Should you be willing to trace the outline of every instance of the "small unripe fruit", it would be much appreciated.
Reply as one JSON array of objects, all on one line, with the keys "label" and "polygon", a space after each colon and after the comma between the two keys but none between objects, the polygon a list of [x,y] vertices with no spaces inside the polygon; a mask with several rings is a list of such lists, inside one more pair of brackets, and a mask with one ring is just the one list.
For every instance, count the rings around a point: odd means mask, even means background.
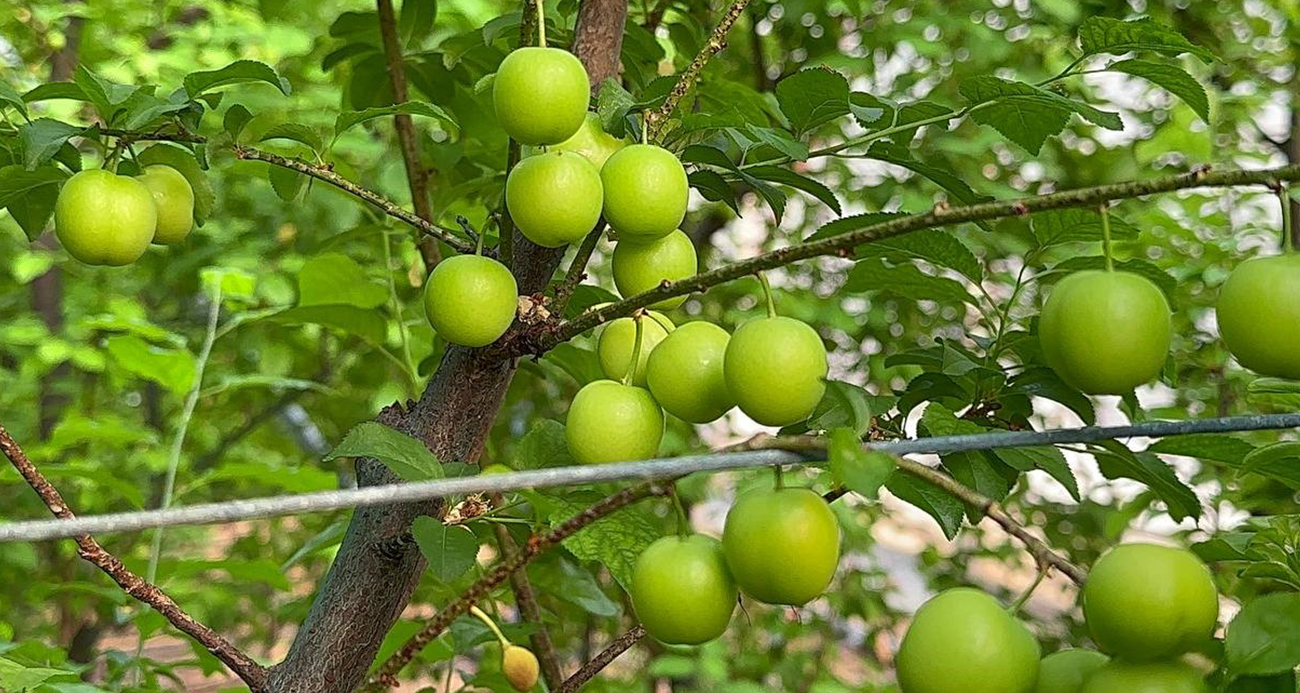
[{"label": "small unripe fruit", "polygon": [[[627,373],[632,361],[635,344],[636,322],[633,317],[615,319],[603,327],[598,338],[597,355],[603,373],[611,380],[622,382]],[[643,388],[647,382],[647,366],[650,355],[674,328],[672,321],[662,314],[649,310],[641,319],[642,327],[642,343],[631,383]]]},{"label": "small unripe fruit", "polygon": [[738,590],[727,567],[721,544],[716,539],[703,535],[695,534],[688,536],[667,536],[656,541],[644,550],[635,564],[630,594],[637,617],[650,635],[667,644],[696,645],[713,640],[725,632],[738,599]]},{"label": "small unripe fruit", "polygon": [[443,260],[436,264],[426,284],[424,299],[427,317],[439,336],[451,343],[469,347],[481,347],[492,343],[502,336],[514,320],[517,310],[518,292],[515,278],[504,265],[490,258],[476,255],[458,255]]},{"label": "small unripe fruit", "polygon": [[[560,143],[549,147],[551,151],[567,151],[582,154],[599,170],[613,154],[629,144],[626,138],[620,139],[606,133],[601,124],[599,117],[593,113],[587,113],[582,125],[574,135]],[[528,146],[524,152],[524,156],[533,156],[545,153],[540,148]]]},{"label": "small unripe fruit", "polygon": [[584,121],[590,99],[590,81],[584,66],[574,55],[562,49],[539,47],[522,47],[513,51],[502,60],[493,81],[493,102],[498,121],[512,138],[525,145],[548,145],[560,143],[575,134]]},{"label": "small unripe fruit", "polygon": [[969,588],[956,588],[945,591],[928,601],[917,611],[901,644],[896,660],[897,675],[901,690],[905,693],[1028,693],[1033,690],[1039,671],[1040,648],[1033,636],[1019,620],[1008,614],[996,600],[981,591]]},{"label": "small unripe fruit", "polygon": [[1046,656],[1040,661],[1039,674],[1034,693],[1079,693],[1086,679],[1094,672],[1105,665],[1110,660],[1107,656],[1098,652],[1080,649],[1067,649]]},{"label": "small unripe fruit", "polygon": [[654,457],[658,451],[664,429],[663,412],[647,390],[608,380],[598,380],[584,386],[572,400],[566,421],[566,440],[571,456],[580,463],[590,464],[647,459]]},{"label": "small unripe fruit", "polygon": [[94,169],[76,173],[64,183],[55,205],[55,232],[64,248],[74,258],[86,264],[120,266],[132,263],[143,255],[154,236],[157,225],[157,208],[149,188],[137,179],[118,175],[106,170]]},{"label": "small unripe fruit", "polygon": [[816,408],[825,393],[825,379],[828,369],[826,352],[820,337],[810,326],[792,318],[777,316],[752,320],[739,327],[731,337],[724,360],[724,372],[729,391],[741,409],[758,423],[769,426],[785,426],[806,420]]},{"label": "small unripe fruit", "polygon": [[506,203],[512,219],[520,232],[532,242],[545,247],[557,247],[579,241],[592,231],[600,217],[602,200],[602,185],[599,172],[584,156],[570,152],[555,151],[521,160],[512,170],[506,182]]},{"label": "small unripe fruit", "polygon": [[158,244],[169,245],[178,243],[188,236],[194,226],[194,195],[192,187],[183,174],[169,166],[159,164],[147,166],[142,174],[137,177],[151,192],[157,208],[157,222],[153,242]]},{"label": "small unripe fruit", "polygon": [[754,599],[771,604],[801,605],[821,595],[832,580],[838,563],[840,538],[838,521],[829,506],[819,494],[807,488],[760,489],[745,492],[736,502],[726,516],[722,541],[729,569],[741,589]]},{"label": "small unripe fruit", "polygon": [[730,336],[722,327],[703,321],[696,321],[679,326],[658,344],[650,354],[645,371],[647,385],[655,398],[668,413],[692,423],[707,423],[718,419],[735,405],[726,383],[724,371],[724,359]]},{"label": "small unripe fruit", "polygon": [[1209,689],[1201,673],[1187,664],[1174,660],[1170,660],[1143,663],[1115,660],[1096,670],[1085,681],[1079,693],[1208,693]]},{"label": "small unripe fruit", "polygon": [[604,186],[604,212],[606,220],[619,235],[620,240],[638,240],[642,242],[665,236],[678,228],[685,216],[689,191],[688,178],[680,161],[668,150],[653,145],[635,144],[626,147],[609,158],[601,170],[601,175]]},{"label": "small unripe fruit", "polygon": [[1158,377],[1168,357],[1172,330],[1169,304],[1156,284],[1139,275],[1120,271],[1089,270],[1074,273],[1060,281],[1048,297],[1039,322],[1039,337],[1045,359],[1063,381],[1085,393],[1121,395]]},{"label": "small unripe fruit", "polygon": [[[657,287],[664,281],[675,281],[695,275],[697,270],[697,254],[694,244],[686,234],[678,229],[663,237],[643,242],[631,238],[617,242],[612,257],[612,271],[615,283],[621,296],[625,298]],[[649,306],[661,310],[670,310],[683,304],[688,296],[684,295],[661,300]]]},{"label": "small unripe fruit", "polygon": [[1224,341],[1233,355],[1242,366],[1262,375],[1300,380],[1300,261],[1300,253],[1289,253],[1285,255],[1248,260],[1235,269],[1221,289],[1216,310],[1219,329]]},{"label": "small unripe fruit", "polygon": [[502,672],[512,687],[522,693],[532,690],[537,684],[540,668],[536,657],[529,649],[515,645],[511,645],[503,649],[502,664]]}]

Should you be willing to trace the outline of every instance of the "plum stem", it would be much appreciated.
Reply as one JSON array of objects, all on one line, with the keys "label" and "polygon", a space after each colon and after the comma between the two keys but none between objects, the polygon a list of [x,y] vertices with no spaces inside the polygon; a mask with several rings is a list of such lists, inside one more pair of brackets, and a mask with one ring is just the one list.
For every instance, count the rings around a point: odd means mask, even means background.
[{"label": "plum stem", "polygon": [[758,272],[756,275],[761,284],[763,292],[765,296],[767,308],[767,314],[769,318],[777,317],[774,299],[770,284],[766,276],[762,272]]},{"label": "plum stem", "polygon": [[644,311],[639,311],[632,316],[635,324],[635,334],[631,360],[623,379],[624,386],[630,386],[634,383],[635,374],[638,368],[642,347],[644,331],[642,321],[644,315]]},{"label": "plum stem", "polygon": [[774,474],[774,489],[780,490],[784,488],[783,468],[780,464],[773,466]]},{"label": "plum stem", "polygon": [[1291,203],[1288,186],[1285,182],[1278,184],[1277,190],[1282,210],[1282,249],[1284,253],[1292,252],[1294,248],[1293,233],[1293,224]]},{"label": "plum stem", "polygon": [[538,25],[538,45],[543,48],[547,47],[545,24],[545,17],[543,0],[536,0],[537,17]]},{"label": "plum stem", "polygon": [[674,485],[671,488],[669,495],[671,496],[674,507],[677,520],[677,528],[679,536],[686,537],[691,534],[691,526],[683,504]]},{"label": "plum stem", "polygon": [[1008,614],[1014,617],[1028,601],[1039,586],[1043,581],[1050,567],[1049,565],[1044,563],[1040,565],[1035,579],[1027,589],[1017,597],[1017,598],[1007,609]]},{"label": "plum stem", "polygon": [[1104,202],[1099,207],[1099,211],[1101,216],[1102,232],[1102,244],[1105,261],[1105,267],[1108,272],[1114,272],[1114,266],[1111,230],[1110,220],[1108,211],[1109,207],[1108,203]]},{"label": "plum stem", "polygon": [[476,605],[470,607],[470,612],[476,617],[483,621],[500,642],[503,649],[510,647],[512,643],[505,636],[492,618]]}]

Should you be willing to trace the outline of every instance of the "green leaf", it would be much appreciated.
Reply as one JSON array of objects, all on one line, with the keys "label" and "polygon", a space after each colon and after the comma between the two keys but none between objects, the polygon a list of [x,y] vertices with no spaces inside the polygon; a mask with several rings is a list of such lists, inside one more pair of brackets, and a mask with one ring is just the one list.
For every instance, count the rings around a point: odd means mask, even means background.
[{"label": "green leaf", "polygon": [[736,198],[735,191],[731,184],[715,171],[702,169],[691,172],[688,176],[690,185],[698,190],[705,199],[715,202],[723,202],[739,215],[739,204]]},{"label": "green leaf", "polygon": [[1036,367],[1028,369],[1008,382],[1007,391],[1016,393],[1047,398],[1062,404],[1076,413],[1086,425],[1094,425],[1096,420],[1091,400],[1077,390],[1064,383],[1050,368]]},{"label": "green leaf", "polygon": [[813,68],[800,71],[781,80],[775,88],[778,105],[799,137],[817,127],[849,113],[850,88],[844,76],[828,68]]},{"label": "green leaf", "polygon": [[759,166],[745,170],[748,174],[760,179],[792,187],[807,193],[827,205],[838,215],[842,213],[842,208],[835,194],[830,188],[818,181],[777,166]]},{"label": "green leaf", "polygon": [[1098,444],[1107,451],[1094,453],[1104,477],[1109,479],[1128,478],[1143,483],[1164,502],[1171,517],[1176,521],[1189,517],[1197,520],[1201,514],[1201,507],[1195,493],[1179,479],[1172,468],[1166,464],[1156,455],[1149,452],[1134,453],[1118,441],[1107,441]]},{"label": "green leaf", "polygon": [[277,196],[283,200],[289,202],[296,200],[307,182],[306,176],[292,169],[272,165],[268,165],[267,172],[268,180]]},{"label": "green leaf", "polygon": [[[1041,248],[1069,242],[1098,241],[1102,240],[1102,221],[1099,213],[1089,209],[1070,208],[1036,213],[1031,218],[1031,229]],[[1112,237],[1116,239],[1135,238],[1138,234],[1138,229],[1112,214],[1110,218]]]},{"label": "green leaf", "polygon": [[1238,676],[1279,674],[1291,670],[1300,664],[1300,628],[1295,627],[1300,621],[1300,593],[1278,593],[1255,598],[1246,604],[1228,626],[1225,641],[1225,652],[1229,671]]},{"label": "green leaf", "polygon": [[1037,446],[1020,448],[1001,448],[993,451],[994,455],[1004,463],[1021,472],[1037,469],[1047,473],[1061,484],[1076,501],[1081,501],[1077,480],[1060,450],[1050,446]]},{"label": "green leaf", "polygon": [[442,583],[452,582],[473,568],[480,546],[475,534],[462,526],[448,526],[431,517],[421,515],[413,521],[411,530],[416,543],[427,562],[429,571]]},{"label": "green leaf", "polygon": [[157,383],[175,394],[182,395],[188,392],[193,385],[196,372],[195,358],[188,350],[180,348],[166,348],[153,345],[134,335],[115,335],[106,340],[105,347],[119,367],[130,373]]},{"label": "green leaf", "polygon": [[[933,182],[949,193],[957,200],[965,204],[974,204],[992,199],[988,196],[976,193],[967,183],[951,173],[949,169],[937,167],[913,159],[908,148],[898,144],[881,141],[872,145],[867,154],[872,158],[905,168]],[[987,231],[992,229],[986,222],[976,222]]]},{"label": "green leaf", "polygon": [[149,125],[161,124],[161,119],[165,116],[183,112],[195,107],[190,101],[164,101],[142,90],[137,92],[123,104],[118,115],[123,128],[130,130],[145,129]]},{"label": "green leaf", "polygon": [[602,85],[597,97],[596,112],[603,128],[606,132],[615,137],[621,137],[625,134],[624,121],[625,117],[635,103],[634,97],[613,78],[606,78]]},{"label": "green leaf", "polygon": [[828,448],[830,468],[837,483],[851,491],[874,501],[878,496],[879,490],[897,467],[897,460],[894,456],[884,452],[866,450],[856,432],[848,428],[836,428],[830,432]]},{"label": "green leaf", "polygon": [[323,147],[321,135],[316,129],[299,123],[280,123],[268,129],[258,141],[263,142],[275,139],[286,139],[306,145],[314,152],[319,153]]},{"label": "green leaf", "polygon": [[358,124],[378,118],[400,114],[424,116],[437,119],[451,130],[453,134],[458,133],[459,127],[455,119],[443,109],[433,104],[420,101],[409,101],[404,103],[387,106],[369,108],[359,111],[344,111],[336,117],[334,128],[334,138],[336,139],[346,131]]},{"label": "green leaf", "polygon": [[910,263],[890,267],[878,259],[860,260],[849,273],[844,290],[850,292],[861,292],[880,291],[911,300],[929,300],[951,303],[975,303],[969,292],[961,283],[950,279],[926,274]]},{"label": "green leaf", "polygon": [[7,106],[12,107],[20,113],[24,119],[28,119],[28,113],[25,102],[20,94],[16,91],[7,82],[0,80],[0,107]]},{"label": "green leaf", "polygon": [[542,362],[556,366],[575,380],[579,387],[583,386],[596,380],[605,379],[596,355],[591,349],[580,347],[570,343],[564,343],[551,350],[542,357]]},{"label": "green leaf", "polygon": [[[29,240],[34,241],[38,238],[47,226],[56,205],[59,192],[59,187],[52,185],[35,187],[24,194],[16,196],[10,200],[5,208],[22,229]],[[0,179],[4,174],[4,169],[0,169]]]},{"label": "green leaf", "polygon": [[1150,452],[1191,457],[1236,466],[1240,466],[1247,455],[1254,451],[1256,447],[1241,439],[1225,434],[1193,434],[1164,438],[1157,441],[1146,449]]},{"label": "green leaf", "polygon": [[402,37],[408,45],[415,45],[422,39],[428,36],[433,27],[437,11],[437,0],[402,0],[399,18],[399,29]]},{"label": "green leaf", "polygon": [[280,572],[285,572],[308,557],[323,549],[339,544],[345,534],[349,523],[346,518],[341,518],[308,539],[287,559],[279,566]]},{"label": "green leaf", "polygon": [[[1142,276],[1151,281],[1165,294],[1167,300],[1173,304],[1177,289],[1177,279],[1153,263],[1141,258],[1114,262],[1114,269]],[[1083,270],[1094,270],[1105,269],[1106,263],[1104,256],[1075,256],[1053,266],[1047,273],[1040,275],[1044,284],[1049,284],[1071,273]]]},{"label": "green leaf", "polygon": [[103,122],[109,123],[113,121],[123,103],[137,91],[137,87],[118,84],[103,78],[92,71],[82,62],[77,67],[74,73],[74,82],[80,87],[82,92],[95,107]]},{"label": "green leaf", "polygon": [[1202,85],[1184,69],[1172,62],[1160,62],[1137,59],[1131,59],[1110,64],[1106,70],[1120,72],[1143,78],[1169,92],[1183,101],[1204,121],[1209,122],[1209,100]]},{"label": "green leaf", "polygon": [[387,323],[384,317],[372,310],[344,304],[345,305],[325,305],[299,306],[268,315],[265,319],[275,323],[292,325],[309,324],[316,324],[340,330],[357,336],[373,345],[382,345],[385,339]]},{"label": "green leaf", "polygon": [[321,459],[326,462],[342,457],[371,457],[383,463],[399,477],[408,482],[438,479],[445,477],[442,465],[424,443],[406,434],[377,422],[364,422],[352,428],[338,445]]},{"label": "green leaf", "polygon": [[[1015,474],[1004,474],[1005,465],[985,452],[958,452],[941,456],[943,465],[950,475],[964,486],[975,491],[985,497],[999,502],[1005,499],[1010,491]],[[966,506],[964,510],[967,517],[973,524],[981,520],[985,512],[971,506]]]},{"label": "green leaf", "polygon": [[[594,522],[563,541],[563,546],[581,560],[591,560],[601,562],[625,590],[630,590],[632,570],[639,555],[660,536],[653,518],[645,510],[631,505]],[[552,506],[549,516],[550,527],[555,528],[582,511],[597,499],[590,494],[582,494],[574,497],[589,499],[581,502],[572,498],[546,498]]]},{"label": "green leaf", "polygon": [[744,128],[744,132],[763,144],[771,147],[784,156],[794,161],[805,161],[810,153],[807,144],[793,139],[784,131],[773,128],[759,126],[749,122]]},{"label": "green leaf", "polygon": [[1293,467],[1300,466],[1300,442],[1292,441],[1283,441],[1263,446],[1251,451],[1242,459],[1239,474],[1251,473],[1267,475],[1269,470],[1281,465]]},{"label": "green leaf", "polygon": [[250,60],[239,60],[220,69],[194,72],[186,76],[183,81],[186,92],[193,98],[209,90],[232,84],[254,82],[263,82],[276,86],[286,97],[292,93],[288,80],[279,76],[275,70],[266,64]]},{"label": "green leaf", "polygon": [[805,242],[817,241],[847,233],[859,231],[882,223],[909,216],[908,214],[899,212],[871,212],[840,218],[821,227],[807,238]]},{"label": "green leaf", "polygon": [[38,667],[29,667],[14,660],[4,657],[0,657],[0,690],[12,693],[20,693],[34,689],[55,676],[76,676],[68,672],[57,669]]},{"label": "green leaf", "polygon": [[24,163],[27,170],[31,171],[52,159],[70,138],[83,132],[82,128],[48,118],[40,118],[18,127],[19,140],[24,152]]},{"label": "green leaf", "polygon": [[23,95],[24,102],[31,103],[49,100],[72,100],[89,102],[90,100],[80,86],[72,82],[52,82],[37,86]]},{"label": "green leaf", "polygon": [[1112,130],[1123,130],[1123,123],[1117,114],[1100,110],[1090,105],[1032,85],[987,75],[965,80],[958,90],[973,108],[970,115],[975,122],[992,127],[1033,154],[1038,154],[1045,140],[1060,133],[1067,124],[1071,113],[1076,113],[1093,123]]},{"label": "green leaf", "polygon": [[873,414],[872,400],[873,396],[860,386],[840,381],[827,381],[825,394],[815,409],[807,424],[807,430],[828,430],[845,427],[851,430],[860,438],[870,431]]},{"label": "green leaf", "polygon": [[983,279],[983,266],[970,249],[953,233],[937,229],[925,229],[918,231],[884,238],[866,243],[858,248],[857,255],[858,259],[885,258],[895,263],[911,259],[922,260],[941,268],[951,269],[977,283]]},{"label": "green leaf", "polygon": [[965,511],[963,503],[943,489],[921,478],[912,476],[901,471],[896,471],[886,481],[885,486],[890,492],[901,500],[919,508],[935,519],[946,537],[952,540],[960,530]]},{"label": "green leaf", "polygon": [[1213,62],[1215,58],[1211,52],[1193,44],[1172,28],[1158,23],[1148,18],[1126,21],[1106,17],[1094,16],[1085,20],[1079,30],[1080,44],[1085,56],[1100,54],[1120,55],[1132,52],[1148,51],[1170,56],[1190,54],[1207,63]]},{"label": "green leaf", "polygon": [[193,152],[179,146],[160,142],[139,153],[138,160],[142,166],[162,164],[172,167],[182,174],[190,184],[195,198],[194,212],[196,224],[202,226],[211,215],[215,206],[215,192],[210,181],[200,165]]},{"label": "green leaf", "polygon": [[920,423],[926,432],[931,437],[961,435],[976,435],[985,433],[986,429],[978,424],[960,418],[951,410],[937,403],[928,404],[923,414]]},{"label": "green leaf", "polygon": [[343,304],[372,309],[383,305],[388,299],[387,289],[381,284],[369,280],[361,266],[349,257],[336,253],[327,253],[310,258],[298,272],[299,306]]},{"label": "green leaf", "polygon": [[622,610],[618,604],[607,597],[596,579],[589,570],[561,557],[554,561],[534,562],[529,565],[528,573],[534,585],[548,594],[572,604],[595,616],[608,618],[618,615]]},{"label": "green leaf", "polygon": [[560,422],[548,419],[544,419],[535,423],[529,431],[519,441],[514,451],[513,459],[515,468],[521,470],[570,465],[574,462],[569,453],[565,436],[565,427]]},{"label": "green leaf", "polygon": [[223,130],[230,135],[232,139],[237,140],[253,116],[249,109],[240,104],[234,104],[225,113],[223,117]]}]

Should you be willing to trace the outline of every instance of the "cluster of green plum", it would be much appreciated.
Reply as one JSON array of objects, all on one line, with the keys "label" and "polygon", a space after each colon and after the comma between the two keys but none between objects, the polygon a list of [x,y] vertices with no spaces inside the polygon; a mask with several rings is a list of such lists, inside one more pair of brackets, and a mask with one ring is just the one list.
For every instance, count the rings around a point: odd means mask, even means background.
[{"label": "cluster of green plum", "polygon": [[[1109,269],[1077,272],[1061,280],[1049,296],[1039,321],[1039,338],[1046,361],[1065,382],[1087,394],[1124,394],[1158,377],[1170,352],[1172,330],[1171,311],[1163,293],[1152,281],[1137,274]],[[1300,302],[1293,299],[1300,294],[1300,253],[1291,252],[1276,256],[1251,259],[1236,267],[1220,291],[1216,312],[1220,333],[1227,347],[1240,364],[1258,374],[1300,380]]]},{"label": "cluster of green plum", "polygon": [[1091,637],[1102,652],[1069,649],[1040,658],[1038,641],[1014,615],[986,593],[972,588],[956,588],[937,595],[918,610],[900,646],[895,665],[902,693],[1206,693],[1204,675],[1178,658],[1210,640],[1217,621],[1218,597],[1209,569],[1191,551],[1148,544],[1125,544],[1108,551],[1095,564],[1081,594],[1083,612]]},{"label": "cluster of green plum", "polygon": [[715,639],[726,631],[741,591],[761,603],[800,606],[822,594],[834,576],[839,558],[840,533],[837,519],[824,499],[809,488],[774,488],[755,489],[741,495],[726,517],[722,540],[689,532],[684,517],[679,519],[681,534],[661,538],[645,549],[635,564],[630,591],[634,611],[649,635],[666,644],[695,645]]},{"label": "cluster of green plum", "polygon": [[55,231],[63,247],[73,258],[90,265],[124,266],[133,263],[143,255],[151,242],[166,245],[178,244],[189,234],[194,224],[194,194],[191,185],[182,174],[170,166],[157,164],[148,166],[136,177],[121,175],[106,169],[92,169],[77,172],[62,186],[55,207]]}]

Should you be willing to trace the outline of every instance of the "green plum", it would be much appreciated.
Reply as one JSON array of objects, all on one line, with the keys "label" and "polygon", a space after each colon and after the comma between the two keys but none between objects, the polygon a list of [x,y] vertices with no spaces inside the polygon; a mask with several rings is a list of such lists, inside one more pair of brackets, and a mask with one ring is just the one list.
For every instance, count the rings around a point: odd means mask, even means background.
[{"label": "green plum", "polygon": [[752,320],[740,326],[731,337],[724,359],[724,372],[729,391],[742,410],[758,423],[769,426],[784,426],[804,421],[812,414],[825,392],[825,380],[828,370],[827,356],[822,340],[813,328],[796,319],[778,316]]},{"label": "green plum", "polygon": [[666,536],[655,541],[642,552],[635,563],[630,594],[636,616],[651,636],[666,644],[697,645],[715,639],[726,631],[738,599],[738,590],[727,566],[722,546],[718,540],[698,533],[687,536]]},{"label": "green plum", "polygon": [[124,266],[142,257],[153,238],[158,225],[158,211],[150,188],[135,178],[118,175],[102,168],[77,172],[64,183],[56,202],[54,215],[56,234],[65,249],[73,258],[90,265]]},{"label": "green plum", "polygon": [[506,182],[506,204],[511,217],[519,231],[532,242],[545,247],[558,247],[579,241],[594,229],[601,215],[602,186],[600,174],[586,157],[572,152],[555,151],[521,160],[512,170]]},{"label": "green plum", "polygon": [[723,366],[725,353],[731,336],[724,329],[706,321],[695,321],[679,326],[664,338],[650,354],[645,371],[647,385],[655,398],[667,412],[691,423],[707,423],[718,419],[735,405],[727,386]]},{"label": "green plum", "polygon": [[758,488],[740,495],[726,517],[722,542],[728,565],[741,590],[756,600],[772,604],[801,605],[821,595],[834,577],[839,558],[840,536],[838,521],[827,503],[818,493],[806,488]]},{"label": "green plum", "polygon": [[647,459],[654,457],[658,450],[664,429],[664,419],[661,409],[647,390],[608,380],[598,380],[583,386],[571,402],[566,422],[566,439],[571,456],[580,463],[590,464]]},{"label": "green plum", "polygon": [[1170,308],[1164,295],[1154,283],[1140,275],[1119,271],[1089,270],[1074,273],[1060,281],[1049,296],[1040,317],[1039,336],[1045,360],[1066,383],[1088,394],[1122,395],[1158,377],[1168,357],[1172,331]]},{"label": "green plum", "polygon": [[[588,112],[582,124],[574,135],[562,142],[551,147],[550,150],[570,151],[584,155],[597,169],[601,169],[609,157],[629,144],[627,138],[616,138],[605,132],[597,115]],[[534,156],[545,152],[543,148],[526,146],[524,150],[524,156]]]},{"label": "green plum", "polygon": [[600,171],[604,189],[604,213],[606,220],[619,235],[620,241],[633,240],[647,241],[665,236],[678,229],[684,219],[689,195],[688,179],[681,162],[668,150],[649,144],[633,144],[622,149],[610,157]]},{"label": "green plum", "polygon": [[1208,693],[1209,689],[1202,674],[1190,666],[1178,661],[1134,662],[1115,660],[1093,672],[1085,681],[1079,693]]},{"label": "green plum", "polygon": [[[694,244],[686,234],[678,229],[663,237],[643,242],[631,239],[618,241],[612,256],[612,271],[615,283],[621,296],[625,298],[657,287],[664,281],[674,281],[692,276],[697,272],[697,256]],[[687,295],[681,295],[656,302],[650,306],[664,311],[676,308],[686,301]]]},{"label": "green plum", "polygon": [[[614,320],[604,326],[598,336],[597,353],[599,362],[605,377],[622,382],[632,361],[635,344],[636,322],[634,318],[627,317]],[[642,344],[631,384],[643,387],[647,384],[647,366],[650,355],[675,327],[671,320],[662,314],[649,310],[642,319]]]},{"label": "green plum", "polygon": [[1107,656],[1098,652],[1080,649],[1066,649],[1043,657],[1040,663],[1039,674],[1034,693],[1078,693],[1087,677],[1110,661]]},{"label": "green plum", "polygon": [[157,225],[153,239],[154,243],[169,245],[178,243],[188,236],[194,225],[194,195],[192,187],[184,175],[170,166],[158,164],[147,166],[142,174],[137,177],[152,193],[157,209]]},{"label": "green plum", "polygon": [[1242,366],[1262,375],[1300,380],[1300,259],[1300,253],[1290,253],[1285,255],[1248,260],[1235,268],[1221,289],[1216,310],[1219,329],[1224,341],[1233,355]]},{"label": "green plum", "polygon": [[550,145],[562,142],[574,135],[584,122],[590,99],[590,81],[584,66],[572,53],[561,49],[531,46],[515,49],[502,60],[493,79],[493,103],[498,121],[512,138],[525,145]]},{"label": "green plum", "polygon": [[500,338],[514,321],[518,303],[517,283],[510,271],[501,263],[493,259],[477,255],[460,255],[444,259],[435,265],[426,285],[424,300],[427,317],[439,336],[451,343],[469,347],[480,347],[490,344]]},{"label": "green plum", "polygon": [[1210,640],[1217,622],[1218,596],[1212,575],[1202,561],[1189,550],[1149,544],[1134,543],[1117,546],[1106,553],[1095,563],[1081,592],[1084,617],[1093,639],[1103,651],[1130,661],[1145,661],[1168,658],[1189,651]]},{"label": "green plum", "polygon": [[943,592],[926,602],[916,613],[903,639],[895,662],[901,691],[907,693],[1032,693],[1039,673],[1040,646],[1028,629],[988,594],[971,588],[955,588]]}]

